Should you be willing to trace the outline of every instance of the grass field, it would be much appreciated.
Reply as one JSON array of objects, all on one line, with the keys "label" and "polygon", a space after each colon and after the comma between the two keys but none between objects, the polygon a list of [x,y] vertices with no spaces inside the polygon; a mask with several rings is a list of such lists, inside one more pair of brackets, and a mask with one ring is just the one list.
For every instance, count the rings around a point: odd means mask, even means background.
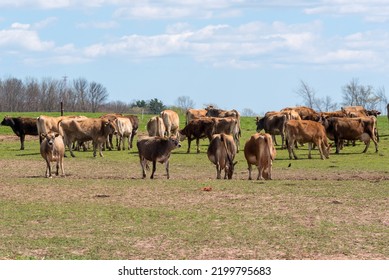
[{"label": "grass field", "polygon": [[[158,164],[154,180],[141,179],[141,171],[136,148],[130,151],[104,151],[104,158],[92,158],[92,151],[76,153],[77,158],[65,158],[65,177],[44,178],[45,164],[39,153],[38,138],[28,137],[24,151],[20,151],[20,142],[9,127],[0,127],[0,206],[0,259],[389,259],[389,125],[386,117],[380,117],[378,123],[380,135],[379,152],[375,153],[373,144],[366,154],[362,154],[363,146],[360,142],[354,147],[345,147],[339,155],[331,154],[329,160],[321,160],[317,150],[313,150],[313,159],[309,160],[306,146],[297,149],[298,160],[289,160],[287,152],[277,147],[277,158],[273,164],[273,181],[247,181],[248,173],[243,152],[238,153],[236,171],[232,180],[216,180],[216,170],[206,156],[208,140],[201,141],[201,153],[186,154],[187,142],[172,154],[170,168],[170,180],[166,179],[163,165]],[[255,131],[254,118],[242,118],[241,151],[245,142]],[[140,133],[144,132],[149,115],[141,119]],[[38,116],[37,112],[14,115]],[[203,191],[203,187],[211,187],[212,191]],[[0,113],[1,120],[7,113]]]}]

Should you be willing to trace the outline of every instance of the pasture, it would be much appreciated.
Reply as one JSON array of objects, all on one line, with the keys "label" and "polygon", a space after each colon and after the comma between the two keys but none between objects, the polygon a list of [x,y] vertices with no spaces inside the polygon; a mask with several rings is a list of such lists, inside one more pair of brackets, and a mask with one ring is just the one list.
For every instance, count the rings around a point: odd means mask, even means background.
[{"label": "pasture", "polygon": [[[141,179],[141,171],[136,146],[130,151],[104,151],[104,158],[92,158],[92,151],[76,152],[76,158],[65,158],[65,177],[44,178],[45,164],[39,153],[39,143],[36,137],[28,137],[23,151],[19,150],[20,146],[19,140],[9,127],[0,127],[0,225],[0,259],[143,259],[389,259],[389,125],[386,117],[379,117],[378,126],[380,135],[379,152],[375,154],[373,143],[365,155],[361,153],[364,146],[360,141],[355,147],[345,147],[338,156],[331,151],[329,160],[321,160],[317,150],[313,150],[313,159],[307,159],[307,145],[296,150],[299,160],[289,160],[288,152],[277,147],[277,155],[273,165],[273,181],[248,181],[248,172],[243,153],[244,142],[255,132],[254,118],[243,117],[241,122],[242,136],[233,180],[216,180],[216,170],[206,156],[208,140],[201,140],[201,153],[196,155],[193,143],[191,154],[186,153],[187,141],[182,142],[183,146],[172,153],[170,167],[170,180],[166,180],[164,165],[158,164],[154,180]],[[145,125],[150,116],[141,119],[139,135],[145,133]],[[40,113],[8,114],[14,116],[38,116]],[[180,115],[182,129],[184,126],[184,117]],[[202,191],[206,186],[212,191]],[[7,114],[0,113],[1,120]]]}]

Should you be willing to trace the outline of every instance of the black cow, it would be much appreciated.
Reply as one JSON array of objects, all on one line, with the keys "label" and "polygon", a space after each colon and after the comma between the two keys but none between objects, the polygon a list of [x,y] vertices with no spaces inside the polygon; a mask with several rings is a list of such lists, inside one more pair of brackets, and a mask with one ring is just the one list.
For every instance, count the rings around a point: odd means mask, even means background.
[{"label": "black cow", "polygon": [[15,117],[5,116],[2,122],[1,121],[1,125],[10,126],[16,135],[20,138],[21,146],[20,150],[24,150],[24,147],[25,135],[34,135],[34,136],[38,135],[37,124],[37,119],[35,118],[21,117]]}]

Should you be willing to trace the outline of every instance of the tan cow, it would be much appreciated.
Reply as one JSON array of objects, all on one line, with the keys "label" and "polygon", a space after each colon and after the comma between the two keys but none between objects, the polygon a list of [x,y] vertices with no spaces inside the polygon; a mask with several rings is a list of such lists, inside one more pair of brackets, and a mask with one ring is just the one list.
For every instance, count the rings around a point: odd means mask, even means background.
[{"label": "tan cow", "polygon": [[290,159],[297,159],[297,157],[294,150],[296,142],[303,143],[308,143],[309,153],[308,158],[312,159],[311,154],[312,144],[315,144],[318,148],[320,153],[321,159],[329,158],[330,146],[327,141],[326,130],[322,124],[314,121],[306,120],[288,120],[285,125],[285,132],[288,150]]},{"label": "tan cow", "polygon": [[161,117],[165,126],[165,133],[167,137],[173,136],[178,137],[179,123],[179,117],[177,113],[175,111],[171,110],[165,110],[160,113],[160,115]]},{"label": "tan cow", "polygon": [[148,135],[151,136],[155,136],[164,137],[166,129],[162,119],[158,116],[154,116],[156,117],[152,117],[147,123],[147,127]]},{"label": "tan cow", "polygon": [[151,161],[153,165],[152,168],[152,173],[150,177],[152,179],[154,178],[154,174],[156,170],[156,162],[164,163],[166,171],[167,179],[171,178],[170,177],[169,172],[169,161],[172,150],[181,147],[179,140],[175,137],[171,137],[167,138],[161,137],[155,136],[157,137],[146,137],[142,138],[137,141],[137,145],[139,154],[140,162],[142,169],[142,178],[145,179],[146,175],[145,169],[148,168],[148,161]]},{"label": "tan cow", "polygon": [[124,151],[125,149],[125,138],[128,138],[128,150],[130,150],[131,144],[131,139],[133,131],[132,123],[130,119],[126,117],[116,117],[115,122],[117,130],[117,137],[119,138],[118,145],[118,150],[121,150],[121,144],[123,149]]},{"label": "tan cow", "polygon": [[65,152],[65,148],[62,136],[61,137],[58,133],[50,132],[47,134],[41,134],[42,140],[40,147],[40,152],[42,156],[46,162],[46,178],[52,178],[51,166],[51,162],[56,162],[56,175],[59,176],[59,168],[61,168],[62,176],[65,176],[63,162]]},{"label": "tan cow", "polygon": [[236,162],[234,164],[234,159],[237,151],[235,143],[232,135],[228,135],[223,133],[219,134],[214,134],[208,148],[207,153],[209,159],[212,163],[216,165],[217,179],[221,179],[221,173],[223,169],[225,172],[224,179],[229,178],[227,179],[232,179]]},{"label": "tan cow", "polygon": [[69,149],[71,156],[73,157],[75,156],[72,150],[72,143],[75,141],[79,141],[83,142],[92,140],[93,146],[93,156],[96,157],[97,149],[99,149],[99,153],[102,158],[103,156],[102,149],[102,145],[106,142],[108,135],[115,132],[116,128],[113,122],[107,119],[95,118],[88,118],[84,119],[74,119],[64,120],[60,122],[61,135],[63,135],[65,144]]},{"label": "tan cow", "polygon": [[[53,117],[41,115],[37,119],[37,123],[38,135],[41,136],[42,134],[46,134],[50,132],[58,132],[60,131],[59,127],[59,123],[63,120],[68,119],[84,119],[87,117],[83,116],[65,116]],[[40,141],[44,140],[40,138]]]},{"label": "tan cow", "polygon": [[186,112],[186,123],[184,124],[188,125],[191,120],[196,119],[203,117],[205,117],[207,113],[207,110],[203,109],[188,109]]},{"label": "tan cow", "polygon": [[272,179],[272,163],[276,155],[276,151],[274,147],[271,135],[266,133],[256,133],[247,141],[244,147],[244,153],[248,166],[249,176],[248,180],[252,180],[252,165],[256,165],[258,169],[258,173],[257,180],[262,179]]}]

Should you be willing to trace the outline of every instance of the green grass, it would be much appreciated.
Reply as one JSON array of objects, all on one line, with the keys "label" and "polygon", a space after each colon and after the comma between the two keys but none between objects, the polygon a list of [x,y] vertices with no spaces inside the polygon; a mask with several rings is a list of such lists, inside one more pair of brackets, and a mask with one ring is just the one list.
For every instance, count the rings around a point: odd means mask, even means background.
[{"label": "green grass", "polygon": [[[163,165],[157,164],[156,180],[142,179],[137,151],[104,151],[104,158],[93,158],[91,151],[76,153],[77,158],[65,158],[65,172],[68,176],[49,179],[44,178],[45,164],[39,154],[38,139],[27,140],[24,151],[19,151],[19,141],[7,139],[0,141],[0,166],[2,173],[0,180],[0,259],[387,259],[389,255],[388,200],[389,196],[388,149],[389,126],[385,117],[379,117],[379,128],[381,139],[378,154],[371,146],[367,154],[362,154],[363,147],[360,142],[354,147],[345,147],[339,155],[331,154],[329,160],[320,160],[317,150],[313,150],[313,160],[307,159],[307,146],[299,148],[296,152],[300,160],[289,160],[287,151],[278,149],[273,171],[274,181],[247,181],[248,174],[243,152],[237,155],[238,164],[233,180],[216,180],[216,170],[206,157],[207,139],[201,142],[201,154],[186,154],[187,141],[183,141],[183,147],[174,151],[171,158],[171,180],[166,180]],[[246,140],[255,132],[254,118],[242,118],[242,131],[241,150]],[[12,135],[10,128],[0,126],[0,135]],[[145,131],[147,116],[141,121],[140,130]],[[210,192],[202,191],[202,187],[212,187]]]}]

